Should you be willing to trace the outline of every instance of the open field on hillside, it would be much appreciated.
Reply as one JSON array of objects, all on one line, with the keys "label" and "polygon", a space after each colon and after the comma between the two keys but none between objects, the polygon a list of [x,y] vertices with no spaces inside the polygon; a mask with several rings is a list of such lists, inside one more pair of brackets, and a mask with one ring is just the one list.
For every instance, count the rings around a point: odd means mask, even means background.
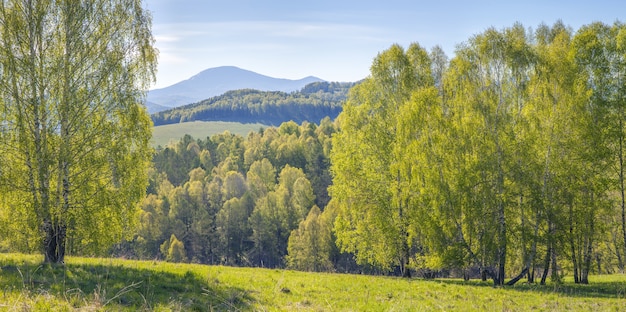
[{"label": "open field on hillside", "polygon": [[513,287],[493,288],[490,283],[449,279],[427,280],[377,276],[311,273],[257,268],[239,268],[144,261],[70,257],[64,266],[41,265],[42,256],[0,254],[0,310],[8,311],[131,310],[158,311],[213,311],[217,310],[240,311],[280,311],[291,310],[314,311],[427,311],[431,310],[466,311],[617,311],[626,308],[626,275],[592,276],[590,285],[575,285],[569,280],[560,285],[551,284],[544,286],[519,284]]},{"label": "open field on hillside", "polygon": [[223,122],[219,121],[215,122],[211,122],[193,121],[194,122],[189,122],[166,125],[153,127],[153,133],[152,144],[154,147],[161,146],[165,146],[171,142],[178,142],[186,133],[197,139],[199,138],[204,139],[213,135],[222,133],[227,130],[234,134],[245,136],[251,131],[257,131],[261,128],[267,128],[268,126],[261,124],[246,124],[234,122]]}]

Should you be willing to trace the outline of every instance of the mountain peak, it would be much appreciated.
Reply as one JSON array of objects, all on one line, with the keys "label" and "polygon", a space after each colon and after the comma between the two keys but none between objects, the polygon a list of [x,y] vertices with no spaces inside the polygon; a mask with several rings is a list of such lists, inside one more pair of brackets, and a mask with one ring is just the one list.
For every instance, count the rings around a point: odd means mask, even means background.
[{"label": "mountain peak", "polygon": [[193,76],[186,80],[177,83],[168,87],[149,91],[147,101],[156,104],[170,108],[197,102],[215,96],[220,95],[228,91],[243,89],[254,89],[262,91],[274,91],[293,92],[301,89],[306,85],[313,82],[324,81],[314,76],[310,76],[297,80],[270,77],[234,66],[222,66],[206,69]]},{"label": "mountain peak", "polygon": [[[247,70],[234,66],[220,66],[206,69],[193,76],[185,81],[194,80],[198,80],[213,79],[213,76],[218,76],[224,79],[240,78],[245,76],[252,77],[261,77],[272,78],[249,70]],[[280,79],[278,78],[273,78],[274,79]]]},{"label": "mountain peak", "polygon": [[208,75],[222,74],[243,73],[254,73],[254,72],[247,70],[234,66],[218,66],[220,67],[215,67],[206,69],[198,73],[190,78],[188,79],[192,79]]}]

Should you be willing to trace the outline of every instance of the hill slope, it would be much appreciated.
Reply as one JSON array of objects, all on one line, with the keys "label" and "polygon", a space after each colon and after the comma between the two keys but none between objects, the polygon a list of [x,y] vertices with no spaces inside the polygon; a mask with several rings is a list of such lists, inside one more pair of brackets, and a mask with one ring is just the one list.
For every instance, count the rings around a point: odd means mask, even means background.
[{"label": "hill slope", "polygon": [[274,78],[232,66],[224,66],[205,70],[190,78],[168,87],[149,91],[147,98],[147,105],[150,111],[157,111],[158,107],[152,107],[154,104],[167,107],[176,107],[187,104],[193,103],[222,94],[228,91],[242,89],[253,89],[265,91],[273,91],[292,92],[300,89],[309,83],[323,81],[323,80],[316,77],[308,77],[296,80]]},{"label": "hill slope", "polygon": [[347,97],[348,91],[356,83],[341,83],[315,82],[307,85],[299,91],[290,93],[275,91],[261,91],[248,89],[229,91],[222,95],[210,98],[200,102],[153,114],[152,118],[155,126],[182,122],[197,121],[224,121],[246,123],[257,123],[276,126],[284,122],[292,120],[298,123],[305,121],[318,123],[322,119],[327,116],[333,119],[341,112],[343,102]]},{"label": "hill slope", "polygon": [[570,279],[561,284],[536,285],[518,284],[514,287],[494,288],[480,281],[404,279],[380,276],[312,273],[254,268],[243,268],[146,261],[70,257],[64,266],[41,265],[42,257],[0,253],[0,288],[4,290],[4,295],[0,297],[0,309],[21,311],[98,310],[131,311],[141,310],[148,311],[246,311],[250,310],[281,311],[301,310],[310,311],[411,311],[415,310],[478,311],[535,311],[539,310],[560,311],[618,311],[624,308],[624,291],[625,275],[608,275],[594,276],[590,285],[574,285]]}]

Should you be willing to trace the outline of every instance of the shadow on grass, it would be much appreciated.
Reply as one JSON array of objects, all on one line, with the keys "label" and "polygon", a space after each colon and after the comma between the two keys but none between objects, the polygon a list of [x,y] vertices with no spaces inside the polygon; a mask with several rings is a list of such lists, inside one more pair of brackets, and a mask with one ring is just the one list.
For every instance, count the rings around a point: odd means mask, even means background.
[{"label": "shadow on grass", "polygon": [[[540,294],[556,294],[569,297],[590,298],[603,298],[626,299],[626,280],[621,281],[599,282],[590,281],[590,284],[576,284],[571,282],[559,283],[550,283],[543,285],[536,283],[531,284],[521,281],[512,286],[502,286],[503,290],[542,293]],[[466,281],[454,279],[436,279],[431,281],[442,283],[474,287],[494,287],[492,281],[488,281],[484,282],[479,280],[474,280]]]},{"label": "shadow on grass", "polygon": [[191,271],[181,274],[145,269],[136,269],[118,265],[99,265],[77,264],[55,265],[31,263],[1,265],[0,289],[14,289],[37,293],[46,293],[67,301],[76,308],[92,306],[116,310],[152,310],[158,307],[165,307],[173,310],[198,311],[230,311],[249,310],[253,299],[248,291],[222,285],[217,280],[204,277]]}]

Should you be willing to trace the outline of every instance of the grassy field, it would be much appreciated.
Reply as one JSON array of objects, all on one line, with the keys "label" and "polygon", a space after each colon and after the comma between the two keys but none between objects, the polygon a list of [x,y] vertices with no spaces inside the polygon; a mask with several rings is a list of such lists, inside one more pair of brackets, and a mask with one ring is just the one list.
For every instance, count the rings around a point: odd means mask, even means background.
[{"label": "grassy field", "polygon": [[227,130],[234,134],[238,134],[245,137],[250,131],[257,131],[261,128],[267,128],[268,126],[261,124],[245,124],[234,122],[212,122],[192,121],[194,122],[189,122],[158,126],[153,128],[153,137],[152,142],[154,147],[161,146],[165,146],[171,142],[178,142],[186,133],[197,139],[205,139],[215,134],[220,134]]},{"label": "grassy field", "polygon": [[489,283],[446,279],[428,280],[376,276],[310,273],[282,270],[179,264],[150,261],[135,261],[115,259],[68,258],[64,266],[41,265],[41,256],[10,254],[0,254],[0,311],[104,311],[117,310],[137,311],[388,311],[621,311],[626,308],[626,275],[592,276],[590,285],[576,285],[566,280],[565,284],[544,286],[520,284],[513,287],[495,288]]}]

